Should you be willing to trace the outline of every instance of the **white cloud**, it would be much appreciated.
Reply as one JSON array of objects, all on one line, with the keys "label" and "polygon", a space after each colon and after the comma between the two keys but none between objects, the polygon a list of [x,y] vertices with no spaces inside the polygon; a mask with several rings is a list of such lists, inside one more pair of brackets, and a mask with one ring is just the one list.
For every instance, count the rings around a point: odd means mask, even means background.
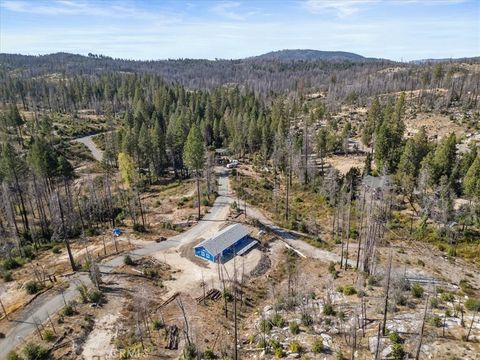
[{"label": "white cloud", "polygon": [[138,7],[124,5],[114,2],[110,4],[105,2],[106,5],[102,5],[102,2],[90,1],[86,1],[58,0],[50,3],[18,0],[1,0],[0,5],[4,9],[15,12],[55,16],[61,15],[70,16],[90,16],[113,17],[124,17],[150,19],[162,17],[162,15],[146,11]]},{"label": "white cloud", "polygon": [[454,5],[467,2],[469,0],[389,0],[316,0],[304,0],[303,5],[309,12],[317,14],[324,12],[335,12],[340,17],[346,17],[354,14],[360,11],[370,5],[374,5],[382,3],[392,5],[408,5],[417,4],[427,6]]},{"label": "white cloud", "polygon": [[240,7],[240,3],[238,2],[231,2],[229,1],[225,2],[221,2],[210,9],[216,14],[230,20],[238,21],[242,21],[246,19],[246,14],[241,14],[240,12],[236,11]]},{"label": "white cloud", "polygon": [[319,13],[327,11],[332,11],[336,13],[339,17],[345,17],[353,14],[359,11],[362,6],[369,4],[378,3],[380,0],[306,0],[304,3],[305,8],[309,11],[313,13]]}]

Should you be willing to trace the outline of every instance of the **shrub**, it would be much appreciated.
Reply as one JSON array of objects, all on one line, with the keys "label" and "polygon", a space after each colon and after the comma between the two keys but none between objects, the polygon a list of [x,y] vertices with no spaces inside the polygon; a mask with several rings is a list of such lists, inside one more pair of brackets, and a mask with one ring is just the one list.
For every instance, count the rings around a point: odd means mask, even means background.
[{"label": "shrub", "polygon": [[186,345],[183,351],[183,358],[187,360],[192,360],[197,358],[197,350],[194,344],[191,343]]},{"label": "shrub", "polygon": [[234,299],[232,294],[226,289],[222,292],[222,298],[226,299],[227,302],[232,302]]},{"label": "shrub", "polygon": [[337,351],[335,356],[336,360],[343,360],[344,358],[343,352],[340,350]]},{"label": "shrub", "polygon": [[54,334],[52,330],[48,329],[44,331],[42,335],[44,340],[49,342],[53,340],[54,338]]},{"label": "shrub", "polygon": [[305,326],[309,326],[313,324],[313,319],[311,315],[307,313],[303,313],[301,316],[301,323]]},{"label": "shrub", "polygon": [[343,294],[347,296],[353,295],[357,293],[356,289],[353,286],[349,285],[345,285],[343,288]]},{"label": "shrub", "polygon": [[372,275],[369,275],[367,280],[367,284],[370,286],[374,286],[378,284],[379,280],[376,276]]},{"label": "shrub", "polygon": [[402,294],[400,294],[395,297],[395,299],[396,305],[401,306],[406,306],[407,304],[407,298]]},{"label": "shrub", "polygon": [[336,279],[338,275],[338,273],[335,267],[335,263],[334,262],[330,262],[328,270],[330,274],[331,274],[334,279]]},{"label": "shrub", "polygon": [[273,325],[277,327],[282,328],[285,326],[285,321],[281,315],[277,313],[272,317],[272,318],[270,321]]},{"label": "shrub", "polygon": [[88,296],[89,301],[96,304],[100,303],[103,297],[103,295],[101,291],[97,289],[93,289],[89,291]]},{"label": "shrub", "polygon": [[327,316],[335,315],[335,310],[334,312],[333,305],[331,304],[325,304],[324,308],[323,309],[323,314]]},{"label": "shrub", "polygon": [[312,349],[311,350],[314,354],[318,354],[322,352],[323,350],[323,340],[322,338],[318,338],[316,339],[315,339],[312,345]]},{"label": "shrub", "polygon": [[362,297],[366,297],[367,295],[367,293],[363,290],[358,290],[357,293],[357,297],[362,298]]},{"label": "shrub", "polygon": [[275,357],[278,358],[283,358],[284,356],[284,352],[282,348],[276,348],[274,351]]},{"label": "shrub", "polygon": [[11,282],[13,279],[12,273],[9,271],[2,271],[4,272],[0,272],[0,278],[4,278],[2,279],[6,282]]},{"label": "shrub", "polygon": [[12,270],[20,267],[21,265],[15,258],[11,257],[7,258],[2,262],[2,268],[6,270]]},{"label": "shrub", "polygon": [[290,352],[296,353],[300,353],[302,349],[301,345],[298,341],[294,340],[295,341],[291,341],[288,346]]},{"label": "shrub", "polygon": [[424,288],[420,285],[417,283],[415,283],[411,285],[411,292],[413,296],[413,297],[417,298],[421,298],[422,297],[424,292]]},{"label": "shrub", "polygon": [[35,258],[35,251],[33,247],[34,246],[28,245],[22,248],[23,253],[23,257],[27,259],[31,260]]},{"label": "shrub", "polygon": [[431,298],[430,303],[431,307],[434,308],[438,308],[439,306],[439,302],[438,298]]},{"label": "shrub", "polygon": [[21,360],[21,358],[16,352],[12,350],[13,351],[10,351],[7,355],[6,360]]},{"label": "shrub", "polygon": [[124,264],[130,266],[134,265],[134,262],[130,255],[125,255],[124,260],[123,259]]},{"label": "shrub", "polygon": [[151,267],[147,267],[143,269],[143,274],[148,277],[151,278],[157,278],[159,274],[157,269]]},{"label": "shrub", "polygon": [[300,332],[300,328],[297,322],[295,321],[293,321],[289,323],[289,328],[290,332],[294,335],[298,334]]},{"label": "shrub", "polygon": [[389,340],[393,343],[391,344],[397,344],[402,343],[403,340],[402,339],[397,332],[393,331],[388,334],[388,336]]},{"label": "shrub", "polygon": [[146,227],[144,225],[136,223],[136,224],[133,225],[133,230],[136,232],[145,233],[146,231]]},{"label": "shrub", "polygon": [[268,320],[264,319],[262,320],[261,320],[259,325],[261,333],[269,333],[271,330],[272,326],[270,322]]},{"label": "shrub", "polygon": [[257,344],[257,348],[262,349],[268,347],[268,341],[267,341],[264,339],[260,339]]},{"label": "shrub", "polygon": [[480,311],[480,299],[479,299],[470,298],[466,300],[464,305],[467,310],[472,311]]},{"label": "shrub", "polygon": [[28,281],[25,285],[25,289],[28,294],[32,295],[37,293],[37,292],[41,290],[42,286],[38,281],[35,281],[31,280],[33,281]]},{"label": "shrub", "polygon": [[25,360],[45,360],[50,358],[48,350],[39,345],[35,343],[28,343],[23,350],[23,353],[25,357]]},{"label": "shrub", "polygon": [[455,247],[449,247],[447,251],[447,255],[451,257],[456,257],[457,253]]},{"label": "shrub", "polygon": [[441,327],[442,325],[442,319],[437,315],[433,315],[428,319],[428,323],[432,326],[437,327]]},{"label": "shrub", "polygon": [[61,311],[61,315],[66,316],[73,316],[75,313],[73,306],[70,304],[66,304]]},{"label": "shrub", "polygon": [[466,294],[472,294],[473,292],[473,288],[469,282],[469,281],[465,279],[461,279],[463,280],[460,280],[459,285],[460,289]]},{"label": "shrub", "polygon": [[163,329],[163,323],[159,320],[155,319],[157,320],[153,320],[152,325],[152,329],[157,331],[161,329],[162,327]]},{"label": "shrub", "polygon": [[440,299],[445,302],[453,302],[455,298],[453,294],[449,292],[444,292],[440,294]]},{"label": "shrub", "polygon": [[210,360],[215,358],[214,352],[210,349],[207,348],[204,352],[203,357],[206,360]]},{"label": "shrub", "polygon": [[270,344],[272,349],[276,350],[277,349],[283,349],[282,345],[281,344],[278,340],[272,339]]},{"label": "shrub", "polygon": [[55,254],[57,254],[61,253],[61,247],[60,245],[56,245],[52,248],[52,252]]},{"label": "shrub", "polygon": [[393,359],[397,360],[401,360],[404,358],[405,354],[405,353],[401,344],[397,343],[396,343],[392,345],[392,355]]},{"label": "shrub", "polygon": [[77,289],[79,292],[81,298],[81,302],[84,303],[88,303],[88,289],[86,285],[82,284],[78,286]]}]

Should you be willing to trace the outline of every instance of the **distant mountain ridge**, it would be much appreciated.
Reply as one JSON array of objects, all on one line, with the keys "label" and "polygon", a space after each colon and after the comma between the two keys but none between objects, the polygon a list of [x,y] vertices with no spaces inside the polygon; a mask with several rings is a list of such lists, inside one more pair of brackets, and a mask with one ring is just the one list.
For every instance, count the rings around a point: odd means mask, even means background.
[{"label": "distant mountain ridge", "polygon": [[284,49],[286,50],[272,51],[258,56],[252,57],[253,59],[268,60],[291,61],[299,60],[300,61],[317,61],[321,60],[326,61],[361,61],[372,60],[361,55],[349,52],[339,51],[326,51],[307,49]]}]

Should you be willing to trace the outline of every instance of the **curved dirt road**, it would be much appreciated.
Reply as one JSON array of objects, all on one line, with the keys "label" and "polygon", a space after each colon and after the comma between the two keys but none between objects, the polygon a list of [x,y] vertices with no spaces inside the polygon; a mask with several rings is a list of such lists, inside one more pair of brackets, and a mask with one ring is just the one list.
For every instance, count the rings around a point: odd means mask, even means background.
[{"label": "curved dirt road", "polygon": [[82,137],[73,140],[73,141],[83,143],[90,151],[95,160],[101,162],[103,158],[103,151],[97,147],[95,143],[92,138],[97,135],[100,135],[98,134],[94,134]]}]

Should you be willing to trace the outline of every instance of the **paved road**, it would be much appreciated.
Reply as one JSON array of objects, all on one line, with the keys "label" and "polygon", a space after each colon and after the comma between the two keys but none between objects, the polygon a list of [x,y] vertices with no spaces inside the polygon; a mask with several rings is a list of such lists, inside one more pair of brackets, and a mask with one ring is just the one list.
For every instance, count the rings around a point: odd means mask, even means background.
[{"label": "paved road", "polygon": [[[27,306],[21,311],[13,315],[12,326],[6,334],[5,338],[0,340],[0,359],[6,358],[8,352],[25,340],[23,339],[35,331],[35,322],[41,323],[47,320],[47,313],[52,314],[60,310],[64,305],[64,298],[67,302],[79,296],[76,287],[82,282],[89,285],[90,281],[87,274],[86,273],[76,274],[69,278],[69,286],[63,293],[57,292],[48,292],[40,296]],[[206,238],[214,232],[219,222],[225,221],[228,215],[230,205],[233,201],[228,195],[228,174],[224,169],[218,168],[219,195],[216,200],[209,213],[195,226],[183,233],[170,238],[160,243],[152,242],[129,253],[133,257],[140,257],[148,255],[186,243],[202,237]],[[109,273],[115,267],[122,264],[124,255],[120,255],[100,265],[100,272]]]},{"label": "paved road", "polygon": [[97,146],[92,139],[95,136],[100,134],[92,134],[94,135],[90,135],[83,137],[75,139],[72,141],[83,143],[91,152],[94,159],[100,162],[102,161],[103,157],[103,151],[97,147]]}]

